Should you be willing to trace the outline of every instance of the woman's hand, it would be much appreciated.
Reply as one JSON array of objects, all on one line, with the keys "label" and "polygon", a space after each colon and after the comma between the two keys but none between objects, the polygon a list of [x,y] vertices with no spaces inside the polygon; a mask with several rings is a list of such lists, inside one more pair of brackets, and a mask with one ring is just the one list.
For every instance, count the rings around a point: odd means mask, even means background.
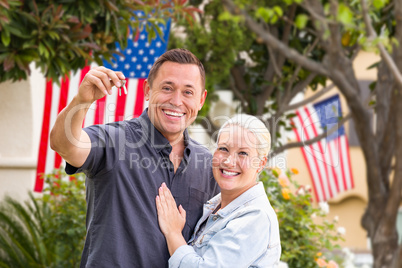
[{"label": "woman's hand", "polygon": [[177,209],[176,203],[170,191],[163,182],[159,190],[159,194],[156,198],[156,203],[158,218],[159,225],[162,232],[166,238],[169,251],[170,255],[173,255],[177,248],[183,245],[187,245],[181,233],[184,227],[186,220],[186,212],[181,205]]},{"label": "woman's hand", "polygon": [[186,220],[186,212],[181,205],[177,209],[176,203],[170,191],[164,182],[159,189],[159,194],[156,198],[156,202],[158,218],[160,228],[163,234],[166,236],[173,233],[181,233],[184,227]]}]

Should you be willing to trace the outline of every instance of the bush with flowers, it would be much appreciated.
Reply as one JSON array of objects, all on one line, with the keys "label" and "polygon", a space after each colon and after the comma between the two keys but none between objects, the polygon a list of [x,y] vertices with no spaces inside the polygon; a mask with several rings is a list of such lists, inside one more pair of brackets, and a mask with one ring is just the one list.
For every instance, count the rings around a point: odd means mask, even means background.
[{"label": "bush with flowers", "polygon": [[325,254],[337,249],[341,248],[335,243],[341,239],[341,233],[337,232],[336,225],[336,219],[330,220],[326,219],[329,208],[327,203],[320,203],[318,207],[313,204],[310,187],[299,185],[296,181],[292,180],[292,176],[299,173],[295,168],[284,172],[277,168],[265,170],[260,176],[260,179],[264,184],[270,201],[277,214],[279,220],[281,241],[282,250],[281,261],[286,262],[290,268],[297,267],[307,268],[310,267],[321,267],[334,268],[339,267],[336,261],[330,259],[331,254]]}]

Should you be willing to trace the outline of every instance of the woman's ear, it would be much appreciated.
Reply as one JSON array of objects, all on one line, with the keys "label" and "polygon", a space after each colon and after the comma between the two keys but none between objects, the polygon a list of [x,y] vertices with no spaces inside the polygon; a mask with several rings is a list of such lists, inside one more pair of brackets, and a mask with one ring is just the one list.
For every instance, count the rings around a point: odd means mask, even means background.
[{"label": "woman's ear", "polygon": [[260,165],[258,169],[258,173],[260,173],[265,167],[267,163],[268,158],[265,156],[260,160]]}]

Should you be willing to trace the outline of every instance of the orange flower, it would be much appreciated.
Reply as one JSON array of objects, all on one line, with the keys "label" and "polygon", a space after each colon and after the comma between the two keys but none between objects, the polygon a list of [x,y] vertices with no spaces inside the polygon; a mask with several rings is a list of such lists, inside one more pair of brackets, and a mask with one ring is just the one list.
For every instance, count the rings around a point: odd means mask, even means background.
[{"label": "orange flower", "polygon": [[324,259],[318,258],[316,261],[319,267],[323,267],[327,266],[327,263]]},{"label": "orange flower", "polygon": [[282,192],[282,195],[285,200],[289,200],[290,198],[290,194],[289,196],[290,190],[287,188],[283,188],[281,192]]},{"label": "orange flower", "polygon": [[285,187],[289,186],[290,182],[288,178],[285,174],[283,174],[283,173],[279,175],[278,180],[279,184],[283,187]]},{"label": "orange flower", "polygon": [[338,264],[334,261],[332,260],[330,261],[329,261],[326,268],[339,268]]},{"label": "orange flower", "polygon": [[279,176],[281,173],[282,172],[280,168],[276,167],[272,169],[272,171],[275,177],[279,177]]},{"label": "orange flower", "polygon": [[298,169],[294,168],[291,168],[291,172],[296,175],[299,173]]}]

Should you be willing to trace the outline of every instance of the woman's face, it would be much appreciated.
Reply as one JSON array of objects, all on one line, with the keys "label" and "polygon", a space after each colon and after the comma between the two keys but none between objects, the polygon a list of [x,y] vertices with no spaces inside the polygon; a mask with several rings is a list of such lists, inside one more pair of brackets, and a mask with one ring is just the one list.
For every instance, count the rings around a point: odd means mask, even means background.
[{"label": "woman's face", "polygon": [[217,146],[218,145],[213,157],[213,162],[212,164],[214,177],[221,189],[222,193],[238,196],[250,188],[255,185],[258,172],[262,169],[266,162],[266,158],[262,160],[258,157],[257,147],[257,141],[255,135],[251,132],[235,125],[231,125],[222,130]]}]

